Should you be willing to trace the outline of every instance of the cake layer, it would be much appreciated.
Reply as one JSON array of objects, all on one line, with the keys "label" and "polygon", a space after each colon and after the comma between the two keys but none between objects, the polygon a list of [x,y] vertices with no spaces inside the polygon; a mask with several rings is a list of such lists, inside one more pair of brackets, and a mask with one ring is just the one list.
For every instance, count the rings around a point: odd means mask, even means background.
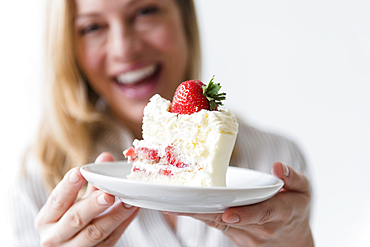
[{"label": "cake layer", "polygon": [[177,168],[176,166],[160,164],[161,163],[154,164],[149,162],[141,161],[136,161],[133,168],[131,173],[128,177],[128,179],[133,180],[149,182],[165,184],[185,185],[192,186],[196,186],[211,187],[212,183],[211,174],[208,172],[203,170],[198,166],[192,166],[181,168]]}]

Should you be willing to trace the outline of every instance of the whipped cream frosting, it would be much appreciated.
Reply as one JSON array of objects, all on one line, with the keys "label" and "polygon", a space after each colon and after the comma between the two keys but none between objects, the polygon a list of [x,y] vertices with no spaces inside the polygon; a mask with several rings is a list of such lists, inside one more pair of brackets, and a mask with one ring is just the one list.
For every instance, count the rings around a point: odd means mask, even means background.
[{"label": "whipped cream frosting", "polygon": [[[190,165],[189,167],[180,169],[172,167],[174,174],[178,176],[180,180],[187,180],[192,181],[185,184],[200,186],[226,186],[226,173],[230,158],[235,142],[238,130],[238,124],[234,115],[230,110],[221,108],[217,111],[210,111],[204,110],[188,115],[178,114],[169,112],[171,102],[156,94],[150,100],[144,110],[143,127],[143,140],[135,140],[133,145],[137,148],[142,147],[155,148],[159,150],[159,155],[164,155],[164,149],[168,146],[172,145],[176,147],[176,150],[182,162]],[[154,170],[163,165],[159,163],[154,165],[140,162],[140,166],[148,170]],[[198,172],[193,172],[195,168]],[[182,176],[186,177],[180,178]]]}]

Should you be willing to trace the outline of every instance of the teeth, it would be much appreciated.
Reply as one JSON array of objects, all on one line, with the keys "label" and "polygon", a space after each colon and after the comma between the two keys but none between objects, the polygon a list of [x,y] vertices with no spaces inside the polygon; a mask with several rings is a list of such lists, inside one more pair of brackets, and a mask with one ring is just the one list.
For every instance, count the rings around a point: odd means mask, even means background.
[{"label": "teeth", "polygon": [[153,75],[156,70],[156,65],[148,65],[148,66],[135,70],[126,72],[122,74],[117,77],[117,81],[121,84],[133,84],[140,81],[145,78],[150,76]]}]

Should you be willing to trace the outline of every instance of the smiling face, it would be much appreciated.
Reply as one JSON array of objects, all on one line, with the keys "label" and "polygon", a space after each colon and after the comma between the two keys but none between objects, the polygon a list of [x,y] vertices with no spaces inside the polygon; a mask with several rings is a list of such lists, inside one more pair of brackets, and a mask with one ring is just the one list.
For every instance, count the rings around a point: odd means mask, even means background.
[{"label": "smiling face", "polygon": [[77,60],[91,87],[108,103],[116,117],[126,124],[138,138],[141,132],[141,125],[144,107],[147,103],[150,97],[157,93],[170,100],[178,84],[184,80],[189,60],[188,55],[188,47],[180,11],[174,0],[76,0],[75,37]]}]

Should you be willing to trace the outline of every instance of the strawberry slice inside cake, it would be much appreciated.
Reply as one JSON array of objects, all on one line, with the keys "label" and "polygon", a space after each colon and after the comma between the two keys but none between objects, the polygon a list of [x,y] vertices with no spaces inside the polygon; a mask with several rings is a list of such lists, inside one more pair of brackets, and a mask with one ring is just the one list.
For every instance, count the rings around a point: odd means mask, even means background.
[{"label": "strawberry slice inside cake", "polygon": [[[219,85],[217,84],[218,89],[208,89],[213,86],[213,78],[209,85],[205,86],[202,82],[194,80],[183,82],[177,89],[172,103],[157,94],[152,97],[144,110],[143,127],[143,140],[134,140],[132,147],[124,151],[124,154],[133,165],[131,172],[127,179],[166,184],[197,186],[226,186],[226,173],[238,130],[238,124],[234,115],[227,109],[218,109],[220,98],[224,98],[224,94],[218,94]],[[213,94],[212,98],[203,91],[211,90]]]}]

